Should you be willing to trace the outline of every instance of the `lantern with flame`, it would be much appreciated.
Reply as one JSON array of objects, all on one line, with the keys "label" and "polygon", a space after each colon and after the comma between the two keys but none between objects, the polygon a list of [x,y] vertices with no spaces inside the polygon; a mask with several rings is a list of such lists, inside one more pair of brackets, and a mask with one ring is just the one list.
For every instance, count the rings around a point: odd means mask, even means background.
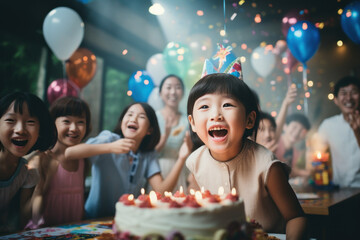
[{"label": "lantern with flame", "polygon": [[312,164],[314,168],[314,172],[313,176],[314,184],[317,186],[327,186],[330,184],[332,175],[331,172],[331,167],[329,161],[329,154],[327,153],[316,152],[314,155]]}]

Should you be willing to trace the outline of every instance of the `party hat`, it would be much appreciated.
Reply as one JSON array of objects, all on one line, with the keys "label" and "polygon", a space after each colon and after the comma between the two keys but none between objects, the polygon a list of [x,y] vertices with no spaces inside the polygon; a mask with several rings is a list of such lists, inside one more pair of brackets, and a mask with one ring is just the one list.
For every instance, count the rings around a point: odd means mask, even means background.
[{"label": "party hat", "polygon": [[232,48],[230,46],[226,47],[225,48],[222,44],[218,44],[218,52],[211,58],[214,59],[218,59],[218,64],[220,65],[216,67],[209,59],[206,59],[204,63],[203,70],[201,77],[205,77],[204,76],[209,74],[222,72],[231,74],[237,77],[242,80],[243,80],[243,76],[242,71],[241,62],[240,58],[237,58],[230,63],[225,69],[223,68],[227,65],[223,64],[227,61],[227,56],[232,53],[231,52]]},{"label": "party hat", "polygon": [[241,64],[241,60],[242,59],[238,58],[234,60],[228,67],[225,71],[225,73],[228,73],[233,75],[242,80],[243,80],[242,68]]}]

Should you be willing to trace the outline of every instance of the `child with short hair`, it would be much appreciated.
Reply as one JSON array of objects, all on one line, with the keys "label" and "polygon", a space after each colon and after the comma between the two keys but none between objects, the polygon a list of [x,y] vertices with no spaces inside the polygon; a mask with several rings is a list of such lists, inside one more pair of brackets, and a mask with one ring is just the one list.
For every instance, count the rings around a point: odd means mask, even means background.
[{"label": "child with short hair", "polygon": [[258,128],[258,116],[259,110],[254,95],[248,86],[240,79],[230,74],[216,73],[207,75],[198,81],[190,91],[187,108],[189,121],[192,129],[205,145],[200,147],[188,157],[186,164],[193,175],[198,186],[203,187],[213,193],[217,193],[219,187],[224,187],[225,193],[230,193],[233,187],[244,201],[246,215],[260,223],[267,232],[286,232],[287,239],[300,239],[305,238],[306,218],[294,192],[288,182],[286,168],[281,161],[274,159],[273,152],[247,138]]},{"label": "child with short hair", "polygon": [[310,169],[303,169],[298,167],[298,162],[300,158],[300,151],[294,146],[299,142],[304,139],[307,133],[310,129],[310,123],[308,119],[304,114],[300,113],[294,113],[287,116],[286,119],[285,124],[283,128],[283,133],[279,139],[277,148],[275,154],[278,159],[287,164],[291,169],[291,177],[295,177],[300,176],[305,178],[310,176]]},{"label": "child with short hair", "polygon": [[31,217],[31,197],[38,181],[39,177],[36,171],[27,169],[27,161],[22,157],[34,150],[45,151],[51,148],[56,143],[56,128],[47,108],[43,101],[33,94],[24,92],[15,92],[7,95],[0,99],[0,233],[7,233],[21,229]]},{"label": "child with short hair", "polygon": [[152,188],[157,192],[172,191],[176,183],[187,156],[190,153],[191,143],[186,136],[180,149],[178,159],[168,176],[164,179],[162,178],[155,148],[159,141],[160,137],[160,132],[155,112],[151,106],[146,103],[132,103],[124,109],[113,132],[106,130],[102,131],[98,136],[89,139],[86,143],[67,148],[65,154],[67,159],[82,158],[88,158],[92,163],[92,181],[89,195],[85,205],[85,209],[87,218],[109,217],[115,215],[115,204],[123,194],[128,193],[138,196],[141,192],[141,188],[145,188],[149,182]]},{"label": "child with short hair", "polygon": [[83,219],[84,213],[84,184],[85,174],[84,176],[85,163],[84,159],[72,159],[70,160],[65,158],[65,150],[69,147],[79,144],[91,132],[91,119],[90,110],[87,103],[78,97],[67,96],[58,99],[51,104],[50,109],[50,113],[56,124],[58,138],[56,144],[51,150],[44,153],[38,154],[29,159],[29,164],[38,169],[41,177],[40,181],[35,190],[33,198],[33,216],[32,221],[27,224],[27,228],[37,228],[41,226],[50,226],[79,221]]}]

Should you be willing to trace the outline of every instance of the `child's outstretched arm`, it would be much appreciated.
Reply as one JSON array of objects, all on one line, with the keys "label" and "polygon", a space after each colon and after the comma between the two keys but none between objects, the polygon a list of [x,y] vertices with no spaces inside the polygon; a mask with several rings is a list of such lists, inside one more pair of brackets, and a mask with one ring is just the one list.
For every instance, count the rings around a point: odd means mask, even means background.
[{"label": "child's outstretched arm", "polygon": [[274,163],[270,169],[268,175],[267,187],[270,194],[276,205],[286,221],[286,239],[290,240],[293,239],[307,239],[306,228],[306,218],[301,206],[292,188],[289,184],[284,170],[281,165],[283,163]]},{"label": "child's outstretched arm", "polygon": [[133,148],[135,144],[135,140],[123,138],[113,142],[109,143],[95,144],[91,144],[83,143],[70,147],[68,147],[65,151],[65,156],[66,160],[71,160],[91,157],[92,156],[103,154],[112,153],[118,154],[127,153]]},{"label": "child's outstretched arm", "polygon": [[287,93],[283,101],[278,115],[276,119],[276,125],[277,125],[276,129],[275,140],[278,141],[282,133],[286,118],[289,106],[295,101],[297,95],[297,91],[296,86],[289,86]]},{"label": "child's outstretched arm", "polygon": [[[174,166],[168,175],[165,179],[163,179],[160,173],[156,174],[149,178],[149,182],[154,190],[157,192],[163,193],[165,191],[173,191],[174,186],[175,186],[181,171],[187,158],[191,152],[192,147],[192,143],[189,132],[187,131],[184,138],[184,141],[182,145],[179,150],[179,154],[178,159],[175,164]],[[187,186],[183,186],[184,188]]]}]

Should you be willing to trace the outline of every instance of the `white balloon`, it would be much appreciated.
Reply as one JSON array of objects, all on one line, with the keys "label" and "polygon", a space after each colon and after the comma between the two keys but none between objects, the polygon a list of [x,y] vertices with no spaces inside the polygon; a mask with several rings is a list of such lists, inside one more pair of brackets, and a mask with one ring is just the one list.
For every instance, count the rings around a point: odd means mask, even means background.
[{"label": "white balloon", "polygon": [[159,87],[154,87],[148,98],[148,104],[153,107],[154,110],[156,111],[162,109],[164,105],[163,101],[160,96],[159,91]]},{"label": "white balloon", "polygon": [[251,56],[251,62],[252,66],[257,73],[264,78],[265,78],[271,73],[275,66],[276,60],[275,54],[273,53],[271,49],[267,49],[266,47],[262,47],[258,46],[260,47],[255,48]]},{"label": "white balloon", "polygon": [[157,53],[149,58],[146,65],[146,71],[148,72],[152,79],[155,85],[158,86],[163,78],[168,75],[168,74],[165,68],[163,60],[163,54],[161,53]]},{"label": "white balloon", "polygon": [[65,7],[57,7],[49,12],[45,18],[43,24],[43,31],[44,37],[48,45],[58,59],[63,60],[69,59],[70,57],[79,46],[83,39],[84,33],[84,24],[82,20],[78,14],[73,10],[69,8]]}]

